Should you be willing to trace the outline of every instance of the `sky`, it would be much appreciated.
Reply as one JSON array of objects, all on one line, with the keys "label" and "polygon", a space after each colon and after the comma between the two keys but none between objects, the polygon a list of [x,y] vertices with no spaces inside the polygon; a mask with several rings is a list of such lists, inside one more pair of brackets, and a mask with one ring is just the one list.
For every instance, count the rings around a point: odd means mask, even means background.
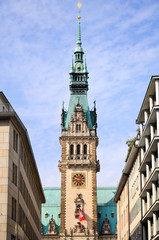
[{"label": "sky", "polygon": [[[78,0],[0,0],[0,89],[6,96],[21,119],[28,131],[34,154],[41,179],[42,185],[46,187],[60,187],[60,173],[58,169],[58,162],[61,157],[61,147],[59,141],[61,133],[61,119],[62,101],[65,101],[65,109],[67,110],[70,96],[69,85],[69,74],[72,55],[76,46],[78,27],[78,10],[77,6]],[[125,142],[130,138],[135,137],[137,128],[136,121],[145,93],[152,75],[159,75],[159,0],[81,0],[81,24],[82,46],[86,55],[89,78],[88,102],[91,110],[96,99],[99,143],[97,150],[97,157],[100,161],[101,169],[97,176],[97,186],[117,186],[124,167],[128,148]]]}]

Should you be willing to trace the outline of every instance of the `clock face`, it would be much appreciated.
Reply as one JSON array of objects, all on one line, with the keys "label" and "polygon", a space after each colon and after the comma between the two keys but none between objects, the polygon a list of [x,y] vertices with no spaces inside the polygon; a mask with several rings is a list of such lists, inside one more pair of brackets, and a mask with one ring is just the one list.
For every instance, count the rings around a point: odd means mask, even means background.
[{"label": "clock face", "polygon": [[72,187],[85,187],[86,185],[86,173],[81,172],[83,173],[77,172],[79,173],[75,172],[77,173],[72,173]]}]

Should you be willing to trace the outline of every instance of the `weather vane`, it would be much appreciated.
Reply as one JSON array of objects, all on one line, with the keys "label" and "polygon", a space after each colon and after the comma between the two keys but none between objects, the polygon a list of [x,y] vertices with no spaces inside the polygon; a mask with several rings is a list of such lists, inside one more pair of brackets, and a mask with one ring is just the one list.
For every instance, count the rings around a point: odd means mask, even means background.
[{"label": "weather vane", "polygon": [[77,7],[78,5],[79,10],[79,14],[78,18],[80,21],[81,18],[80,13],[80,9],[82,5],[81,2],[78,2]]}]

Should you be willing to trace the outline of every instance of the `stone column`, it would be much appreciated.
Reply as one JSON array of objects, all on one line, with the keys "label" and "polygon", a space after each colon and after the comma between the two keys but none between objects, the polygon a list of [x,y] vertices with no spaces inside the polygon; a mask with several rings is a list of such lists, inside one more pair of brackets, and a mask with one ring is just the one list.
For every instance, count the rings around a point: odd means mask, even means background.
[{"label": "stone column", "polygon": [[156,110],[156,120],[157,130],[157,134],[155,135],[159,136],[159,110]]},{"label": "stone column", "polygon": [[156,105],[159,105],[159,79],[156,79],[155,82],[155,87],[156,101]]},{"label": "stone column", "polygon": [[146,110],[144,110],[144,119],[145,125],[148,119],[148,111]]},{"label": "stone column", "polygon": [[145,183],[145,176],[143,172],[141,174],[141,181],[142,189],[144,187]]},{"label": "stone column", "polygon": [[149,164],[147,162],[146,167],[146,182],[149,178],[150,174]]},{"label": "stone column", "polygon": [[151,123],[150,126],[150,136],[151,142],[154,136],[154,127]]},{"label": "stone column", "polygon": [[153,96],[149,96],[149,103],[150,113],[153,107]]},{"label": "stone column", "polygon": [[150,191],[147,191],[147,212],[149,210],[150,206]]},{"label": "stone column", "polygon": [[159,199],[159,174],[158,174],[157,187],[157,199]]},{"label": "stone column", "polygon": [[146,199],[142,198],[142,212],[143,216],[144,216],[146,212],[145,204],[145,200]]},{"label": "stone column", "polygon": [[143,123],[140,123],[140,137],[142,135],[143,131]]},{"label": "stone column", "polygon": [[151,220],[149,219],[147,220],[148,230],[148,240],[151,240]]},{"label": "stone column", "polygon": [[145,148],[141,147],[141,163],[144,157],[144,149]]},{"label": "stone column", "polygon": [[153,212],[153,236],[155,236],[157,232],[157,216],[155,212]]},{"label": "stone column", "polygon": [[159,167],[159,140],[157,143],[157,154],[156,163],[156,167]]},{"label": "stone column", "polygon": [[155,202],[157,198],[157,194],[156,183],[154,182],[152,182],[152,203],[154,203]]},{"label": "stone column", "polygon": [[145,225],[143,225],[143,240],[147,240],[147,226]]},{"label": "stone column", "polygon": [[151,152],[151,159],[152,171],[153,173],[153,169],[154,170],[156,166],[155,157],[155,153]]},{"label": "stone column", "polygon": [[147,151],[149,146],[149,136],[145,136],[145,151]]}]

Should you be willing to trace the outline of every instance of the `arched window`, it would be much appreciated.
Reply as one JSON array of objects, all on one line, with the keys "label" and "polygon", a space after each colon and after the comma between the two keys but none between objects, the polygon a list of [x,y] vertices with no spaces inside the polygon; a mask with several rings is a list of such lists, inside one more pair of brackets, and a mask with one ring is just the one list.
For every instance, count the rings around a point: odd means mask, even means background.
[{"label": "arched window", "polygon": [[71,144],[70,147],[70,155],[73,155],[74,153],[74,145]]},{"label": "arched window", "polygon": [[78,143],[77,148],[77,154],[80,154],[80,145]]},{"label": "arched window", "polygon": [[88,145],[84,144],[84,154],[87,154],[87,146]]},{"label": "arched window", "polygon": [[79,124],[79,131],[81,131],[81,124]]}]

